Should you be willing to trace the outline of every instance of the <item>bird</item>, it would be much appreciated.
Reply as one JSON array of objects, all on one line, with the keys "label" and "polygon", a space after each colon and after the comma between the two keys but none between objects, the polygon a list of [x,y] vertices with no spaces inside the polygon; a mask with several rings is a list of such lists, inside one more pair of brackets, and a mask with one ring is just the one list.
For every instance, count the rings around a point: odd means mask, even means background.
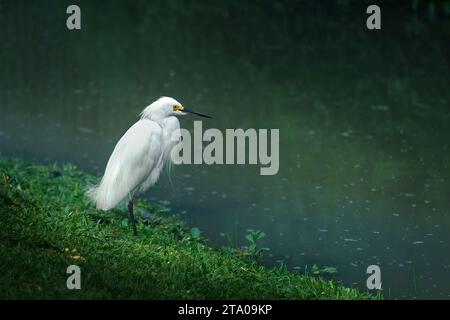
[{"label": "bird", "polygon": [[127,206],[133,235],[137,236],[136,220],[134,214],[133,200],[135,196],[144,192],[156,183],[164,166],[170,159],[172,149],[179,143],[181,139],[173,139],[174,135],[180,132],[180,124],[177,116],[189,114],[194,114],[202,117],[211,118],[210,116],[185,108],[174,98],[162,96],[146,107],[140,114],[140,119],[126,131],[116,144],[112,153],[109,158],[101,181],[96,185],[89,188],[86,192],[87,196],[95,203],[97,209],[105,211],[112,209],[125,199],[129,200]]}]

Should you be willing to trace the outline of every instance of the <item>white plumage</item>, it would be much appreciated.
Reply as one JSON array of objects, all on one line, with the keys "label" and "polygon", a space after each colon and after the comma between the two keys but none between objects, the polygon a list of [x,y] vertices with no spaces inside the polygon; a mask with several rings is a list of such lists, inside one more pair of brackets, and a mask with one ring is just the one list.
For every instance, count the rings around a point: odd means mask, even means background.
[{"label": "white plumage", "polygon": [[[108,161],[103,178],[99,184],[88,191],[89,197],[95,202],[98,209],[107,210],[113,208],[124,198],[137,192],[144,192],[157,181],[162,170],[164,163],[170,156],[170,150],[176,143],[170,141],[171,134],[180,127],[178,119],[170,114],[173,110],[174,105],[180,105],[177,101],[171,98],[163,97],[154,102],[141,113],[141,118],[132,126],[126,132],[117,143]],[[168,111],[163,112],[166,104]]]},{"label": "white plumage", "polygon": [[187,112],[207,117],[208,116],[185,109],[178,101],[169,97],[161,97],[143,110],[140,119],[132,126],[126,132],[117,143],[109,159],[101,182],[87,191],[87,195],[92,199],[98,209],[107,210],[114,208],[119,202],[128,197],[130,202],[128,206],[134,234],[136,234],[132,200],[134,195],[143,192],[156,183],[165,164],[170,158],[172,149],[179,143],[179,134],[180,125],[176,115],[183,115]]}]

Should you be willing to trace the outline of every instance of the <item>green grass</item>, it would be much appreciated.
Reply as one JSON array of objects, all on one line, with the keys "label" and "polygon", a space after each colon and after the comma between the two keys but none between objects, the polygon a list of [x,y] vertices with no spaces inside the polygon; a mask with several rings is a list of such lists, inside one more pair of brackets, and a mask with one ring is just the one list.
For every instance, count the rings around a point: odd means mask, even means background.
[{"label": "green grass", "polygon": [[[256,263],[238,257],[224,250],[210,248],[201,240],[192,238],[189,231],[177,217],[169,214],[160,206],[142,201],[137,202],[136,211],[139,218],[139,237],[132,237],[125,210],[114,209],[108,212],[97,211],[84,195],[87,185],[95,183],[98,178],[78,170],[73,165],[37,165],[11,159],[0,159],[0,298],[5,299],[106,299],[330,299],[368,299],[374,297],[320,278],[292,273],[283,268],[269,269]],[[81,290],[67,290],[66,285],[66,268],[74,263],[81,268]]]}]

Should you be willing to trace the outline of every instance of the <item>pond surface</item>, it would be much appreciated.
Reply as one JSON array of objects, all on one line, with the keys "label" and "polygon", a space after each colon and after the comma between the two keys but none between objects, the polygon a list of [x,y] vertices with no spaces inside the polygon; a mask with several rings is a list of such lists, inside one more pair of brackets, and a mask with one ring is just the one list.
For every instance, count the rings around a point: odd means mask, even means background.
[{"label": "pond surface", "polygon": [[[271,248],[262,261],[270,266],[284,261],[290,269],[303,271],[306,265],[333,266],[339,270],[334,277],[347,285],[365,289],[367,266],[377,264],[381,267],[384,295],[388,298],[450,298],[450,167],[449,21],[428,22],[398,7],[383,11],[383,30],[372,33],[365,28],[365,9],[351,11],[332,6],[315,7],[292,3],[264,1],[258,4],[215,1],[183,7],[175,2],[141,1],[99,3],[80,1],[82,12],[82,31],[70,32],[65,29],[65,4],[58,1],[43,1],[31,5],[24,1],[2,1],[0,8],[0,154],[47,162],[71,162],[88,171],[101,174],[114,145],[144,107],[161,95],[173,96],[186,106],[213,115],[214,119],[203,121],[203,128],[280,128],[280,170],[276,176],[260,176],[259,165],[182,165],[164,175],[157,186],[146,193],[145,197],[168,204],[190,226],[200,228],[213,246],[228,245],[246,246],[245,236],[250,228],[268,233],[260,245]],[[192,129],[194,117],[186,116],[181,121],[184,128]]]}]

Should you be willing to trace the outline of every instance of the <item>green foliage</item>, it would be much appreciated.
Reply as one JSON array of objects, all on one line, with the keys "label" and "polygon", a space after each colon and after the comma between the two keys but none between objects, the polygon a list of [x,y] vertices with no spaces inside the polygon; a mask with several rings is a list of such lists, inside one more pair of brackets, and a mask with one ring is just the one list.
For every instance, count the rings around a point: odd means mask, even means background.
[{"label": "green foliage", "polygon": [[311,273],[314,275],[329,275],[336,274],[337,272],[337,268],[333,267],[325,267],[319,268],[315,263],[311,268]]},{"label": "green foliage", "polygon": [[192,238],[193,238],[197,240],[201,239],[202,231],[198,228],[196,227],[194,227],[190,229],[190,231]]},{"label": "green foliage", "polygon": [[[18,160],[0,159],[0,273],[0,299],[224,299],[368,299],[374,297],[317,277],[304,276],[292,273],[283,268],[268,269],[254,262],[231,255],[224,250],[215,250],[205,245],[197,228],[188,229],[176,216],[168,215],[161,206],[143,201],[137,201],[135,211],[138,218],[139,237],[132,237],[125,206],[107,212],[99,211],[86,199],[84,192],[88,186],[97,183],[97,178],[80,171],[73,165],[34,165]],[[81,267],[82,290],[67,290],[66,285],[66,268],[73,263]],[[253,243],[262,238],[263,233],[255,233],[247,239]]]},{"label": "green foliage", "polygon": [[268,248],[262,248],[258,246],[257,241],[265,237],[266,235],[265,233],[259,230],[253,231],[253,229],[250,233],[245,236],[246,240],[248,240],[250,244],[249,243],[248,250],[249,254],[253,259],[257,260],[262,256],[263,252],[269,250]]}]

